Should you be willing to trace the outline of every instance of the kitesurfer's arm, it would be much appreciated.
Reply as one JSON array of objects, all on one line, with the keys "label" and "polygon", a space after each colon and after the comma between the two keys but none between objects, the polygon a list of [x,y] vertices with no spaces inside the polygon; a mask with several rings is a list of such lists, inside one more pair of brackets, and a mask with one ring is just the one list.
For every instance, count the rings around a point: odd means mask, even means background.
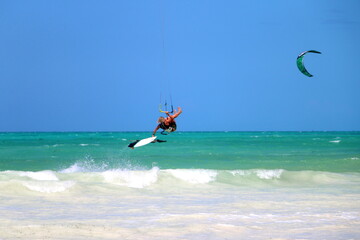
[{"label": "kitesurfer's arm", "polygon": [[175,109],[175,114],[171,115],[170,115],[168,111],[165,112],[167,116],[168,116],[172,119],[174,119],[179,116],[182,112],[182,110],[179,106],[177,112]]},{"label": "kitesurfer's arm", "polygon": [[177,112],[175,110],[175,114],[171,116],[169,114],[170,117],[174,119],[175,118],[179,116],[182,112],[182,110],[179,106]]},{"label": "kitesurfer's arm", "polygon": [[160,125],[158,125],[154,130],[152,136],[154,137],[157,131],[160,127]]}]

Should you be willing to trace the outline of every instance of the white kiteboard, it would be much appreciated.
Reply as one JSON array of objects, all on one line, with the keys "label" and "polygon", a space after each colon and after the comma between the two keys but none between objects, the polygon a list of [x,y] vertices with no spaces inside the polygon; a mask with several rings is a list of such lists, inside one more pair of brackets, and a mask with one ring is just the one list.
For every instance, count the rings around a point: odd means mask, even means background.
[{"label": "white kiteboard", "polygon": [[145,139],[139,140],[130,144],[129,143],[129,147],[133,148],[138,147],[140,147],[148,144],[152,142],[156,139],[156,135],[155,137],[150,137]]}]

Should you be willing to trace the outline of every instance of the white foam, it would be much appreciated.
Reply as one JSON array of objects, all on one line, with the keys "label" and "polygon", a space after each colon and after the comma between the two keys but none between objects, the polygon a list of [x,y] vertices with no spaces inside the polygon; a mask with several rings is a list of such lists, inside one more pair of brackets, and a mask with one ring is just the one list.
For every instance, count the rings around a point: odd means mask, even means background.
[{"label": "white foam", "polygon": [[164,170],[164,171],[169,173],[175,177],[186,182],[194,184],[203,184],[211,182],[215,180],[218,173],[218,172],[214,170],[194,169],[172,169],[168,170]]},{"label": "white foam", "polygon": [[250,175],[251,173],[250,171],[242,170],[234,170],[229,172],[234,176],[238,175],[243,176]]},{"label": "white foam", "polygon": [[279,179],[284,170],[280,169],[276,169],[278,170],[255,170],[257,176],[261,179]]},{"label": "white foam", "polygon": [[154,167],[150,170],[139,171],[127,170],[120,170],[118,169],[106,171],[101,173],[102,177],[103,176],[105,181],[111,183],[130,187],[135,188],[143,188],[152,184],[156,182],[158,178],[159,169],[158,167]]},{"label": "white foam", "polygon": [[40,182],[32,181],[30,182],[23,182],[22,184],[30,190],[39,192],[48,193],[53,193],[62,192],[68,189],[74,185],[76,183],[73,181],[60,181],[62,182],[54,181],[44,181]]},{"label": "white foam", "polygon": [[86,160],[77,162],[72,165],[68,168],[64,169],[59,172],[63,173],[67,173],[84,172],[98,172],[102,171],[107,168],[108,168],[108,164],[104,162],[99,167],[99,164],[96,164],[94,160],[90,157],[86,157],[88,158]]},{"label": "white foam", "polygon": [[285,170],[279,169],[270,170],[260,169],[257,169],[253,170],[238,170],[230,171],[230,173],[234,176],[238,175],[243,176],[256,175],[258,178],[263,179],[279,179],[284,171]]},{"label": "white foam", "polygon": [[342,141],[340,140],[335,140],[331,141],[328,142],[332,143],[340,143]]},{"label": "white foam", "polygon": [[35,172],[25,171],[27,172],[18,172],[19,176],[25,176],[35,180],[48,181],[55,181],[59,180],[53,171],[47,170],[43,171]]},{"label": "white foam", "polygon": [[75,164],[74,164],[68,168],[65,169],[59,172],[64,173],[71,173],[80,172],[84,169],[77,165],[79,164],[75,163]]}]

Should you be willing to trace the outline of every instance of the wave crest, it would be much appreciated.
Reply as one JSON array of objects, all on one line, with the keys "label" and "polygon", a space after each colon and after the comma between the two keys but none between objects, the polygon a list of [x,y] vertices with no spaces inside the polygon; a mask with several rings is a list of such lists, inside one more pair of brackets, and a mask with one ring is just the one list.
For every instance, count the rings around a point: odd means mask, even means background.
[{"label": "wave crest", "polygon": [[218,175],[218,171],[214,170],[194,169],[171,169],[169,170],[164,170],[164,172],[170,174],[174,177],[188,183],[195,184],[203,184],[212,182],[216,180],[216,176]]},{"label": "wave crest", "polygon": [[162,170],[157,167],[146,170],[115,169],[103,171],[87,172],[79,171],[84,169],[73,166],[63,171],[57,172],[48,170],[36,172],[12,171],[6,171],[0,172],[0,193],[7,191],[11,191],[15,192],[21,188],[25,188],[31,191],[46,193],[56,193],[71,190],[75,185],[79,188],[87,188],[100,185],[107,189],[114,189],[114,186],[140,189],[152,186],[162,189],[185,188],[189,187],[194,188],[205,185],[221,187],[227,185],[237,187],[304,187],[322,185],[332,185],[353,184],[355,185],[360,183],[360,173],[339,173],[308,171],[289,171],[281,169],[273,169],[268,170],[262,169],[240,170],[222,170],[200,169],[166,169]]},{"label": "wave crest", "polygon": [[150,170],[146,171],[140,171],[118,170],[109,170],[102,173],[101,174],[104,178],[105,182],[107,182],[119,185],[126,186],[134,188],[143,188],[148,186],[156,182],[158,178],[159,170],[159,168],[155,167]]}]

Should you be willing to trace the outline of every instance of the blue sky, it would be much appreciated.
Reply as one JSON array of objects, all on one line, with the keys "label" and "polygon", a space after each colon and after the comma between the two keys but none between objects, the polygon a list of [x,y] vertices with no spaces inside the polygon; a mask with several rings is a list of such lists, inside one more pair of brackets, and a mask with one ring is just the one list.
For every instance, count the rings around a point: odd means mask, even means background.
[{"label": "blue sky", "polygon": [[[224,1],[198,0],[186,1],[148,0],[120,1],[65,0],[61,1],[35,0],[2,0],[0,4],[0,131],[152,131],[156,125],[160,97],[172,96],[174,107],[182,106],[183,114],[177,119],[179,131],[265,131],[360,130],[360,69],[359,65],[360,45],[360,2],[356,0],[338,1],[326,0],[320,1],[256,0],[252,1],[228,0]],[[299,53],[311,49],[322,51],[321,55],[309,54],[304,58],[306,69],[315,76],[311,79],[300,73],[296,66],[296,58]]]}]

